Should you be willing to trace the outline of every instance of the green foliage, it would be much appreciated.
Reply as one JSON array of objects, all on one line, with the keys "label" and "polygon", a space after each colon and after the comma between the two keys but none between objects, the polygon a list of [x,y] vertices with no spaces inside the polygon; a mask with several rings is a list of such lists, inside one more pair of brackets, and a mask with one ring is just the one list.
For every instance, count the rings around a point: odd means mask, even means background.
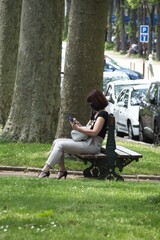
[{"label": "green foliage", "polygon": [[[126,0],[129,6],[134,9],[135,8],[140,8],[138,7],[142,6],[142,0]],[[159,0],[147,0],[146,2],[147,6],[148,4],[152,4],[157,5]]]},{"label": "green foliage", "polygon": [[151,183],[119,182],[100,181],[79,179],[80,180],[62,180],[26,178],[7,177],[5,178],[0,178],[1,190],[0,194],[1,198],[0,205],[0,235],[1,239],[12,240],[36,240],[53,239],[86,240],[90,239],[95,240],[104,240],[108,239],[113,240],[126,240],[130,239],[137,240],[151,240],[149,239],[159,240],[159,236],[160,232],[159,227],[160,217],[159,213],[160,203],[160,191],[159,184]]},{"label": "green foliage", "polygon": [[141,0],[127,0],[129,6],[134,9],[140,7],[141,3],[142,5]]},{"label": "green foliage", "polygon": [[116,45],[112,42],[105,42],[105,50],[109,50],[107,51],[112,50],[113,50],[115,46]]}]

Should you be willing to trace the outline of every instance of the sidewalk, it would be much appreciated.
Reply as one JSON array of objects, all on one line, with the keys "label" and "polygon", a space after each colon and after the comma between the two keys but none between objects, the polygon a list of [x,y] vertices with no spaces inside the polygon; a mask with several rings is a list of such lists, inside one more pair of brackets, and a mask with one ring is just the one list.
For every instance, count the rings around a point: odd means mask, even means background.
[{"label": "sidewalk", "polygon": [[[8,177],[12,176],[21,177],[31,177],[36,178],[41,169],[37,168],[30,168],[20,167],[4,166],[0,166],[0,177]],[[160,183],[160,176],[150,175],[142,175],[138,174],[140,175],[121,175],[123,176],[125,181],[144,182],[155,182]],[[67,179],[84,179],[83,173],[80,171],[68,171]],[[56,172],[52,172],[52,173],[50,176],[51,179],[55,179],[57,174]]]}]

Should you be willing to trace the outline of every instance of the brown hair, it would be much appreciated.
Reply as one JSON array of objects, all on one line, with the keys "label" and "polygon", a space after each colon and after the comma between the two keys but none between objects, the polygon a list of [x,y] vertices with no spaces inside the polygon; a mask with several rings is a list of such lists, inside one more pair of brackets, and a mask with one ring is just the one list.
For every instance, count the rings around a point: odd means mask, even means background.
[{"label": "brown hair", "polygon": [[86,100],[87,100],[88,103],[91,103],[95,105],[98,110],[104,109],[108,104],[108,102],[106,98],[102,92],[98,90],[92,90],[88,95]]}]

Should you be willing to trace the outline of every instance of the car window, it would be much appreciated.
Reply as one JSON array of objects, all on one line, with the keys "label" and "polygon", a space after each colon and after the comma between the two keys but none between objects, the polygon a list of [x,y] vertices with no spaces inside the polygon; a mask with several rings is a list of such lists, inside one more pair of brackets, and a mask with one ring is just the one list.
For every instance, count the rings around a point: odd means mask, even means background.
[{"label": "car window", "polygon": [[126,106],[127,104],[128,106],[129,93],[129,89],[127,89],[124,96],[124,100],[123,100]]},{"label": "car window", "polygon": [[117,103],[120,102],[124,102],[124,98],[126,90],[125,88],[119,95],[117,99]]},{"label": "car window", "polygon": [[106,95],[106,96],[110,96],[113,92],[112,86],[110,85],[107,90]]},{"label": "car window", "polygon": [[126,86],[124,85],[115,85],[114,92],[115,90],[114,94],[115,92],[115,98],[117,99],[120,93]]},{"label": "car window", "polygon": [[104,69],[114,70],[115,68],[111,65],[107,63],[105,63]]},{"label": "car window", "polygon": [[133,90],[131,93],[131,104],[132,106],[139,105],[141,101],[141,99],[145,96],[147,89],[136,89],[138,90]]},{"label": "car window", "polygon": [[149,92],[149,96],[148,94],[149,98],[149,99],[153,100],[154,99],[156,103],[158,100],[158,86],[154,83],[152,84],[151,85]]},{"label": "car window", "polygon": [[122,67],[116,64],[117,65],[113,64],[112,63],[112,68],[119,70],[123,69],[122,68]]},{"label": "car window", "polygon": [[107,62],[111,62],[113,64],[117,65],[117,62],[115,60],[108,56],[105,56],[105,61]]}]

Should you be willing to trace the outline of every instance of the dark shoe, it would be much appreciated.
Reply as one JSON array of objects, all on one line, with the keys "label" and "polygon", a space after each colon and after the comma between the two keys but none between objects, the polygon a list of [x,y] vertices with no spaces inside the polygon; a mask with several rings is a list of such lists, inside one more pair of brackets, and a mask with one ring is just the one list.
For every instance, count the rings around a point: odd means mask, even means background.
[{"label": "dark shoe", "polygon": [[48,178],[50,176],[50,172],[47,172],[41,171],[38,176],[38,178]]},{"label": "dark shoe", "polygon": [[57,177],[57,179],[61,179],[63,177],[66,179],[68,172],[66,171],[59,171]]}]

